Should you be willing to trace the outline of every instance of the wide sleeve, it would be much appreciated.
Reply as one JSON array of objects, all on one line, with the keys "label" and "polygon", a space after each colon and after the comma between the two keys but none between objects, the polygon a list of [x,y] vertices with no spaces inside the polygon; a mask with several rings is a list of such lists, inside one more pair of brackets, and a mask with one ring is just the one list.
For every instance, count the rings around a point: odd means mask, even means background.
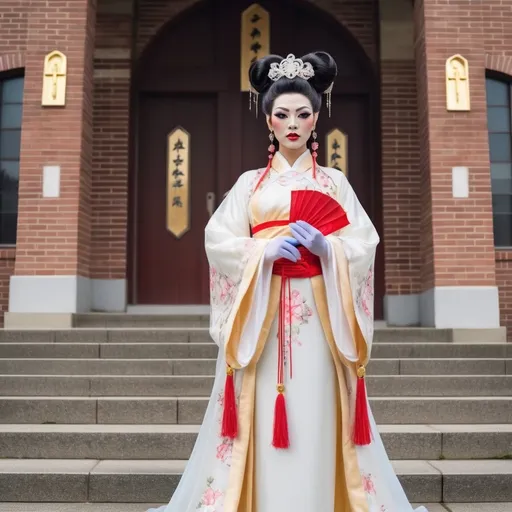
[{"label": "wide sleeve", "polygon": [[376,249],[379,242],[378,233],[345,176],[340,173],[341,182],[338,188],[337,199],[346,212],[350,224],[338,232],[327,237],[329,244],[328,256],[322,259],[323,272],[325,283],[330,321],[337,347],[344,359],[349,362],[366,365],[370,357],[374,328],[374,269]]},{"label": "wide sleeve", "polygon": [[263,256],[268,240],[252,238],[250,230],[249,205],[251,193],[251,177],[249,171],[241,176],[211,218],[205,229],[205,247],[210,269],[210,333],[214,341],[228,354],[228,349],[236,344],[236,357],[227,357],[228,364],[236,368],[247,365],[253,354],[257,339],[258,326],[262,324],[268,301],[271,276],[271,265],[267,268]]}]

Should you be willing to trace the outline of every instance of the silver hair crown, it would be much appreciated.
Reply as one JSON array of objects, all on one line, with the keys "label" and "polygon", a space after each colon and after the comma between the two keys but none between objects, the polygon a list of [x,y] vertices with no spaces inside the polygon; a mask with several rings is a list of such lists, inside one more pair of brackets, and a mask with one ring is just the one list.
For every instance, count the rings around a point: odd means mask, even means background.
[{"label": "silver hair crown", "polygon": [[271,80],[276,81],[283,77],[291,79],[298,77],[308,80],[314,76],[314,70],[310,62],[305,63],[299,58],[295,58],[294,54],[290,54],[279,63],[272,63],[268,75]]}]

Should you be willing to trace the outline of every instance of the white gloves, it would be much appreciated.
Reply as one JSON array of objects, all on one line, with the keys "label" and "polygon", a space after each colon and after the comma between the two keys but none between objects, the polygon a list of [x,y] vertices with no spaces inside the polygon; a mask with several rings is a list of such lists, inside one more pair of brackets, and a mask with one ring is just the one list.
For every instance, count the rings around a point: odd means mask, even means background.
[{"label": "white gloves", "polygon": [[266,248],[264,256],[266,262],[272,263],[281,258],[285,258],[293,262],[297,262],[301,257],[299,250],[294,246],[299,244],[293,237],[277,237],[270,241]]},{"label": "white gloves", "polygon": [[328,255],[328,242],[323,234],[318,230],[305,221],[298,221],[295,223],[291,223],[290,228],[293,236],[299,243],[305,247],[312,253],[320,257],[324,257]]}]

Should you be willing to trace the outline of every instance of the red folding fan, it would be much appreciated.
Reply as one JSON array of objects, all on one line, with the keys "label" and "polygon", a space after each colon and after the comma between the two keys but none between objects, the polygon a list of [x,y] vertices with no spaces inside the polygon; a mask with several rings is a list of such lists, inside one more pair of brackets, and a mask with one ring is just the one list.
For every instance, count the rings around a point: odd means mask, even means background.
[{"label": "red folding fan", "polygon": [[307,222],[316,228],[325,236],[334,232],[350,224],[346,214],[342,207],[335,199],[324,193],[313,190],[293,190],[291,193],[290,222],[294,222],[301,220]]}]

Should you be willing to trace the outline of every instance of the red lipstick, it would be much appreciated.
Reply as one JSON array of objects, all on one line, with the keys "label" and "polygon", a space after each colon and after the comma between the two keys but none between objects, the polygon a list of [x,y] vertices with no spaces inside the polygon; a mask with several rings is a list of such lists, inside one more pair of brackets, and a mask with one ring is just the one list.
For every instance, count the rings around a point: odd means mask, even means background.
[{"label": "red lipstick", "polygon": [[294,141],[298,140],[300,138],[298,134],[291,132],[293,133],[288,134],[287,137],[289,140]]}]

